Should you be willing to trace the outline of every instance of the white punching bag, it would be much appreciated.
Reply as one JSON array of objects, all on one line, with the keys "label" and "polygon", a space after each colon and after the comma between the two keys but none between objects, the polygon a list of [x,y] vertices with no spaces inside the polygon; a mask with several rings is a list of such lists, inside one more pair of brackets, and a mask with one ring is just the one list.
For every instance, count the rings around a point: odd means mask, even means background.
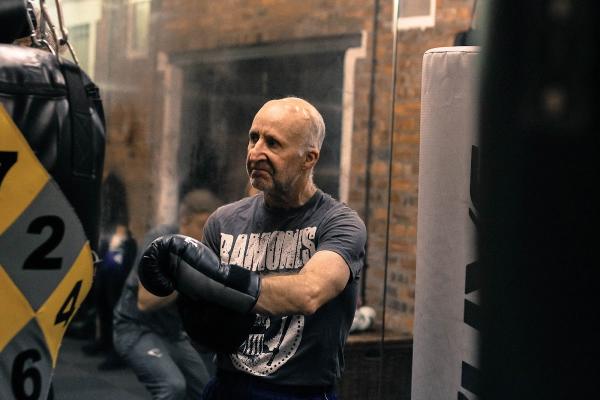
[{"label": "white punching bag", "polygon": [[479,47],[447,47],[428,50],[424,55],[422,73],[421,117],[419,179],[418,228],[414,339],[412,377],[412,400],[476,399],[479,391],[479,377],[478,344],[480,323],[478,270],[476,249],[478,140],[476,133],[478,104],[477,100]]}]

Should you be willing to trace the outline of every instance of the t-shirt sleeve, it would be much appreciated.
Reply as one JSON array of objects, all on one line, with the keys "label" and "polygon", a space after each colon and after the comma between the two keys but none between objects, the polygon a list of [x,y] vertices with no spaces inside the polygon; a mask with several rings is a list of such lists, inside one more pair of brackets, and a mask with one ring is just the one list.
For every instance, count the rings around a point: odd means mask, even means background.
[{"label": "t-shirt sleeve", "polygon": [[202,242],[206,245],[220,258],[220,233],[218,226],[218,222],[216,216],[218,210],[210,215],[205,224],[203,230],[203,237]]},{"label": "t-shirt sleeve", "polygon": [[356,212],[346,206],[341,209],[330,213],[319,227],[317,231],[318,236],[317,251],[327,250],[335,252],[343,258],[349,267],[353,279],[358,279],[360,275],[364,262],[366,238],[366,229],[364,224]]}]

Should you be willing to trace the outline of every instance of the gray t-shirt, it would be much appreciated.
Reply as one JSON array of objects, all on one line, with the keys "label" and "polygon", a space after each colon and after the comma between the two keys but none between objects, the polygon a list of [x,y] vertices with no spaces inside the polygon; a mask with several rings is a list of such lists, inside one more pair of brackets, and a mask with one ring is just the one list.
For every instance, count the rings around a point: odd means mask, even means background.
[{"label": "gray t-shirt", "polygon": [[364,262],[366,231],[364,224],[356,212],[319,190],[309,201],[300,208],[289,210],[274,209],[266,206],[262,193],[222,207],[213,213],[205,225],[204,242],[219,256],[222,263],[239,265],[262,274],[281,274],[298,273],[309,259],[318,251],[328,250],[338,253],[346,262],[350,269],[351,278],[347,286],[338,296],[327,303],[310,316],[296,315],[273,317],[260,315],[247,339],[234,354],[220,354],[218,358],[219,367],[226,370],[238,370],[278,384],[291,385],[332,385],[340,376],[344,366],[343,349],[355,312],[357,292],[357,282]]},{"label": "gray t-shirt", "polygon": [[132,270],[126,280],[120,299],[115,307],[114,314],[115,323],[125,322],[129,322],[138,329],[151,331],[172,340],[181,340],[186,337],[182,325],[175,302],[154,311],[143,312],[138,309],[137,304],[137,298],[139,282],[138,271],[139,262],[144,251],[154,239],[164,235],[178,233],[178,227],[173,225],[160,225],[147,233],[144,238],[144,241]]}]

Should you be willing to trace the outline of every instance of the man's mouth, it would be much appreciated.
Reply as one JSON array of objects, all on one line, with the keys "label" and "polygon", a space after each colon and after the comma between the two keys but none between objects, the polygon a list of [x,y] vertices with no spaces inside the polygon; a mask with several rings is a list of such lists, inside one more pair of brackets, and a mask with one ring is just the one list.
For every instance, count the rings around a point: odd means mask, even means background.
[{"label": "man's mouth", "polygon": [[253,177],[257,177],[263,175],[269,175],[271,174],[270,171],[269,171],[265,169],[258,169],[254,168],[256,169],[251,169],[251,176]]},{"label": "man's mouth", "polygon": [[262,164],[258,163],[260,164],[257,164],[249,165],[249,168],[250,176],[268,175],[272,175],[273,174],[273,170],[268,165]]}]

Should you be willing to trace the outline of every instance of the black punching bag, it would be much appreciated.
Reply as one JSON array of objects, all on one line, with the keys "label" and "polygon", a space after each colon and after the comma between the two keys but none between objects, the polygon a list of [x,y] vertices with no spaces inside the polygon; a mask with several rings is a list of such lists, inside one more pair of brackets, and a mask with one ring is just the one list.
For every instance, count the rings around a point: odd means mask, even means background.
[{"label": "black punching bag", "polygon": [[51,382],[62,338],[66,329],[91,287],[93,276],[93,250],[97,243],[100,194],[105,142],[105,128],[101,101],[96,87],[79,67],[45,50],[9,44],[28,31],[27,15],[33,20],[24,0],[1,0],[0,5],[0,44],[0,76],[0,305],[0,399],[47,399],[51,390]]},{"label": "black punching bag", "polygon": [[75,211],[82,224],[92,249],[96,250],[98,244],[101,184],[105,146],[105,124],[103,110],[98,88],[79,67],[44,50],[5,44],[0,44],[0,103],[17,126],[41,163],[57,183]]},{"label": "black punching bag", "polygon": [[478,239],[483,276],[482,301],[484,320],[481,346],[484,399],[576,399],[597,397],[600,359],[599,310],[596,302],[600,291],[598,250],[600,198],[598,194],[600,153],[598,90],[600,71],[600,2],[593,0],[570,1],[564,0],[497,0],[489,5],[487,37],[483,47],[483,64],[480,131],[481,137],[481,231]]}]

